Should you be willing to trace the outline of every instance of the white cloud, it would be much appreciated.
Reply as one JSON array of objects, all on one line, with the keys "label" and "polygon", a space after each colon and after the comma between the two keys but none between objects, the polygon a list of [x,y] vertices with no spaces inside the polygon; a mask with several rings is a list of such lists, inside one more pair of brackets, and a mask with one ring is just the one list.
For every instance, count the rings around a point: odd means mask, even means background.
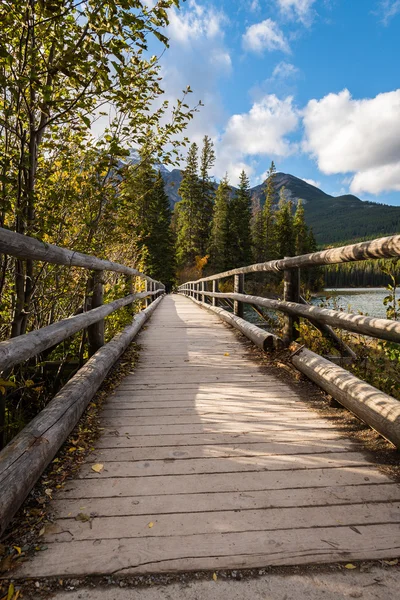
[{"label": "white cloud", "polygon": [[266,19],[266,20],[248,27],[243,35],[242,40],[243,46],[245,50],[261,54],[265,50],[271,51],[278,50],[282,51],[286,53],[290,53],[290,47],[282,32],[276,22],[270,19]]},{"label": "white cloud", "polygon": [[299,69],[292,64],[288,63],[284,61],[277,64],[272,73],[272,78],[279,78],[284,79],[296,76],[299,72]]},{"label": "white cloud", "polygon": [[350,189],[355,194],[360,194],[364,192],[370,193],[376,195],[386,191],[400,191],[400,160],[399,162],[368,169],[365,171],[360,172],[355,175],[351,183]]},{"label": "white cloud", "polygon": [[400,0],[381,0],[378,13],[382,16],[382,22],[386,25],[388,25],[391,19],[400,13]]},{"label": "white cloud", "polygon": [[362,191],[373,193],[398,189],[398,178],[394,172],[399,161],[400,153],[400,90],[380,94],[371,99],[354,100],[347,89],[337,94],[332,93],[319,100],[311,100],[303,111],[303,121],[305,130],[304,149],[316,158],[321,171],[327,174],[346,173],[354,173],[350,188],[355,193]]},{"label": "white cloud", "polygon": [[[255,102],[247,113],[233,115],[229,118],[224,132],[217,142],[217,155],[216,174],[221,177],[226,170],[231,174],[235,166],[249,162],[248,158],[261,156],[276,157],[285,157],[295,152],[297,148],[286,136],[297,129],[299,122],[298,110],[294,107],[292,97],[281,100],[274,95],[267,95],[258,102]],[[250,175],[255,169],[247,164],[245,169]]]},{"label": "white cloud", "polygon": [[222,25],[226,19],[223,13],[214,9],[212,6],[206,7],[199,4],[194,0],[190,0],[187,8],[179,10],[174,8],[169,14],[169,25],[167,29],[167,34],[170,40],[184,45],[188,45],[195,40],[206,39],[211,40],[223,37]]},{"label": "white cloud", "polygon": [[280,9],[282,13],[290,18],[299,20],[305,25],[310,25],[315,15],[315,10],[312,8],[316,0],[277,0]]},{"label": "white cloud", "polygon": [[322,187],[320,182],[313,179],[307,178],[302,178],[302,180],[311,185],[318,188]]}]

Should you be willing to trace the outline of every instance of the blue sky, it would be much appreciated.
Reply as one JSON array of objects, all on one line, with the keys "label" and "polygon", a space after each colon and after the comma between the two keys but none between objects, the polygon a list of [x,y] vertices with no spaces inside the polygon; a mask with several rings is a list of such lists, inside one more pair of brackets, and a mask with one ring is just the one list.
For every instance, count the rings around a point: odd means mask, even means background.
[{"label": "blue sky", "polygon": [[241,167],[246,169],[253,185],[261,182],[272,158],[280,170],[314,182],[331,195],[353,193],[362,198],[400,206],[400,0],[218,0],[186,0],[179,11],[172,11],[169,29],[170,48],[162,58],[165,91],[168,97],[175,98],[188,83],[194,91],[192,101],[200,99],[206,104],[190,126],[189,137],[199,143],[205,133],[214,139],[217,155],[214,176],[219,179],[226,171],[234,185]]}]

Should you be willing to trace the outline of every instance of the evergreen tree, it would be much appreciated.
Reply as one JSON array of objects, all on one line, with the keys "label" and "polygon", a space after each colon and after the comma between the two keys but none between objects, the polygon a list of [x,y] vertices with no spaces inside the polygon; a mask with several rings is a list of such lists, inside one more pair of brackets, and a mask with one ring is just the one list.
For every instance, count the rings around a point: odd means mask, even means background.
[{"label": "evergreen tree", "polygon": [[200,192],[199,203],[197,207],[197,231],[199,251],[202,257],[206,254],[209,243],[211,228],[211,224],[213,212],[213,206],[215,194],[214,185],[210,177],[210,172],[215,162],[215,155],[213,143],[208,136],[204,136],[200,162]]},{"label": "evergreen tree", "polygon": [[239,187],[229,206],[229,226],[230,242],[228,252],[228,263],[234,268],[251,264],[252,255],[251,250],[251,231],[250,227],[251,217],[251,205],[250,182],[244,170],[240,173]]},{"label": "evergreen tree", "polygon": [[265,238],[264,219],[264,215],[259,199],[254,199],[252,207],[251,232],[252,242],[252,258],[254,263],[259,263],[264,261],[265,251]]},{"label": "evergreen tree", "polygon": [[177,213],[176,217],[177,241],[176,249],[177,261],[180,266],[193,265],[195,261],[195,257],[200,254],[201,250],[199,246],[198,228],[198,207],[200,202],[201,192],[200,184],[198,174],[198,146],[194,142],[189,149],[187,157],[187,162],[179,190],[179,194],[182,199],[174,206]]},{"label": "evergreen tree", "polygon": [[149,160],[145,160],[133,169],[125,178],[122,188],[122,201],[120,210],[119,219],[131,225],[132,237],[136,239],[136,245],[141,268],[150,276],[170,286],[174,280],[175,262],[175,253],[173,237],[171,226],[171,211],[168,198],[164,189],[164,183],[160,173],[157,173]]},{"label": "evergreen tree", "polygon": [[303,203],[299,199],[293,221],[294,232],[295,240],[295,254],[300,255],[304,254],[310,251],[309,248],[310,242],[309,231],[305,221],[305,215]]},{"label": "evergreen tree", "polygon": [[224,271],[228,268],[229,232],[229,209],[231,189],[226,175],[221,181],[217,189],[213,213],[209,251],[210,258],[209,265],[212,271],[216,273]]},{"label": "evergreen tree", "polygon": [[165,191],[163,179],[159,170],[155,180],[151,196],[150,215],[150,225],[147,237],[146,243],[148,250],[148,257],[146,267],[146,271],[152,278],[163,282],[166,286],[168,291],[171,288],[175,278],[175,252],[173,232],[171,226],[171,219],[172,213],[168,196]]},{"label": "evergreen tree", "polygon": [[286,256],[293,256],[295,253],[295,242],[292,211],[292,202],[287,200],[284,187],[281,187],[280,194],[279,207],[276,216],[276,232],[278,256],[282,258]]},{"label": "evergreen tree", "polygon": [[263,210],[264,232],[264,255],[262,260],[268,261],[277,258],[278,250],[277,246],[274,204],[276,193],[275,181],[276,173],[276,168],[274,163],[272,160],[268,175],[266,185],[266,194],[265,204]]}]

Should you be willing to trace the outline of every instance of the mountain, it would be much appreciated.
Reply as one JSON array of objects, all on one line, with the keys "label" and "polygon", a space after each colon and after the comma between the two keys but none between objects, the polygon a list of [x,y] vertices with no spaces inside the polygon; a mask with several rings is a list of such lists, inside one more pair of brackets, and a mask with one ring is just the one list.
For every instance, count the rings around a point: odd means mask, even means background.
[{"label": "mountain", "polygon": [[[277,192],[276,203],[278,202],[280,188],[285,187],[286,195],[296,203],[301,199],[304,203],[306,221],[313,229],[317,242],[322,245],[343,243],[362,238],[378,237],[398,233],[400,229],[400,207],[386,205],[362,200],[351,194],[335,197],[327,194],[318,188],[292,175],[278,172],[275,179]],[[161,172],[165,182],[165,188],[170,200],[172,209],[180,199],[178,192],[182,177],[181,171],[177,169],[169,171],[164,168]],[[265,203],[264,184],[251,188],[252,199],[259,200],[262,205]]]}]

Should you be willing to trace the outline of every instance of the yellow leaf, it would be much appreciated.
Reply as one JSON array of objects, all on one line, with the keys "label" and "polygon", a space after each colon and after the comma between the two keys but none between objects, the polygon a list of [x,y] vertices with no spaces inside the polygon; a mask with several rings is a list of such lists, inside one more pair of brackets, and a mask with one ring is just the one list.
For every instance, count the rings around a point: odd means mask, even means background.
[{"label": "yellow leaf", "polygon": [[18,600],[18,599],[20,595],[20,590],[18,590],[15,595],[13,599],[14,600]]},{"label": "yellow leaf", "polygon": [[392,560],[383,560],[382,562],[388,565],[392,566],[397,565],[399,561],[397,560],[399,559],[394,559]]},{"label": "yellow leaf", "polygon": [[17,551],[18,555],[21,555],[21,551],[22,552],[20,547],[16,546],[13,546],[16,551]]},{"label": "yellow leaf", "polygon": [[101,473],[105,465],[97,463],[91,467],[93,471],[95,471],[97,473]]},{"label": "yellow leaf", "polygon": [[27,387],[31,387],[35,385],[33,380],[26,380],[25,382],[25,386]]},{"label": "yellow leaf", "polygon": [[7,600],[12,600],[12,599],[14,595],[14,590],[15,590],[13,582],[12,584],[11,582],[8,589]]},{"label": "yellow leaf", "polygon": [[6,390],[5,387],[1,386],[0,387],[0,392],[4,395],[6,394]]},{"label": "yellow leaf", "polygon": [[15,388],[16,387],[16,383],[9,380],[0,379],[0,385],[6,387],[11,387]]},{"label": "yellow leaf", "polygon": [[354,565],[355,564],[349,563],[345,565],[345,568],[348,569],[354,569],[358,568]]},{"label": "yellow leaf", "polygon": [[230,356],[230,354],[231,353],[228,352],[224,353],[224,356]]},{"label": "yellow leaf", "polygon": [[152,523],[151,521],[148,525],[149,528],[152,528],[154,525],[153,521]]},{"label": "yellow leaf", "polygon": [[68,451],[70,453],[74,452],[76,451],[76,447],[70,447]]},{"label": "yellow leaf", "polygon": [[217,581],[217,577],[218,578],[216,573],[214,572],[212,577],[214,581]]}]

